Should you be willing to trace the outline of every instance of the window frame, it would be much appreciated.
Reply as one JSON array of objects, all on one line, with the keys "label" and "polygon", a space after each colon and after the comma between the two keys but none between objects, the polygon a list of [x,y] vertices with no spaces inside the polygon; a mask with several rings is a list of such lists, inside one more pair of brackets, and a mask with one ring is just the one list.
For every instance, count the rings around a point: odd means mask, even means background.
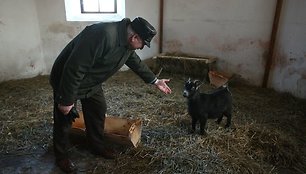
[{"label": "window frame", "polygon": [[81,13],[81,0],[65,0],[65,4],[66,18],[67,21],[111,21],[119,21],[125,18],[125,0],[116,0],[117,4],[117,6],[116,13]]},{"label": "window frame", "polygon": [[93,12],[89,11],[85,11],[84,8],[84,7],[83,3],[84,5],[83,1],[85,0],[80,0],[81,12],[82,14],[91,13],[103,14],[104,13],[117,13],[117,7],[118,9],[117,4],[117,0],[114,0],[114,11],[110,12],[101,11],[100,8],[100,2],[99,4],[100,0],[98,0],[98,5],[99,5],[98,9],[100,10],[96,11],[91,11]]}]

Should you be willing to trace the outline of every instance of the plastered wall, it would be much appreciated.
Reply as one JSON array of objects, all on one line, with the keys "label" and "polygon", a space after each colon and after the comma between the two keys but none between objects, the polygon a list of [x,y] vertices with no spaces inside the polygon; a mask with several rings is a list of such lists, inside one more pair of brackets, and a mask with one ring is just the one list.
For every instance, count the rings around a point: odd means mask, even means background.
[{"label": "plastered wall", "polygon": [[[164,2],[163,45],[163,52],[180,52],[218,57],[217,66],[220,71],[238,74],[252,84],[260,86],[262,83],[269,45],[276,4],[276,0],[188,0],[168,0]],[[66,22],[64,0],[0,0],[0,82],[5,80],[33,77],[40,74],[48,74],[56,57],[67,43],[86,26],[95,22]],[[305,42],[306,38],[306,10],[306,1],[296,0],[284,0],[279,29],[276,42],[275,53],[268,83],[268,87],[285,92],[289,92],[298,97],[306,98],[305,66],[306,52]],[[129,0],[126,4],[126,16],[132,18],[142,16],[152,23],[159,30],[159,1],[145,0],[141,1]],[[155,36],[150,49],[146,48],[141,51],[137,51],[143,59],[149,58],[158,54],[159,37]]]},{"label": "plastered wall", "polygon": [[39,23],[36,17],[37,15],[35,7],[35,3],[31,0],[29,0],[25,3],[19,1],[13,0],[1,0],[0,3],[0,81],[10,80],[11,79],[26,78],[35,76],[44,72],[46,68],[44,60],[42,59],[43,55],[41,42],[42,43],[39,30]]},{"label": "plastered wall", "polygon": [[306,98],[306,10],[306,1],[294,0],[288,0],[284,2],[281,17],[279,30],[278,35],[276,42],[276,47],[274,57],[274,61],[272,65],[270,77],[269,86],[277,90],[291,93],[294,95],[302,98]]},{"label": "plastered wall", "polygon": [[[82,30],[87,25],[93,24],[97,22],[67,22],[65,16],[65,9],[64,0],[36,0],[36,3],[40,30],[42,41],[43,48],[44,52],[44,60],[46,64],[46,73],[49,73],[52,67],[53,62],[56,57],[68,42]],[[135,0],[126,1],[126,16],[132,20],[137,16],[141,16],[148,20],[152,25],[158,28],[158,15],[156,15],[158,8],[158,1],[142,0],[144,1],[139,2]],[[142,59],[146,59],[155,55],[156,55],[158,46],[158,37],[154,37],[153,41],[150,49],[145,47],[142,51],[137,51],[139,55]],[[145,7],[134,11],[135,5]],[[46,9],[45,7],[49,7]],[[56,11],[53,10],[56,9]]]},{"label": "plastered wall", "polygon": [[[237,74],[251,83],[255,85],[262,86],[263,79],[268,53],[276,4],[277,0],[229,0],[189,0],[188,3],[184,0],[166,0],[164,8],[164,27],[163,52],[180,52],[192,54],[217,57],[217,66],[218,70],[231,74]],[[306,1],[294,0],[284,0],[280,23],[275,48],[274,61],[271,69],[268,83],[268,87],[283,92],[288,92],[298,97],[306,98],[306,45]]]},{"label": "plastered wall", "polygon": [[[67,22],[65,18],[65,9],[64,0],[0,0],[0,56],[0,82],[13,79],[29,78],[41,74],[48,74],[56,57],[68,42],[82,30],[87,25],[89,25],[96,22]],[[158,13],[159,2],[157,1],[144,0],[140,2],[133,0],[129,0],[126,5],[126,16],[132,19],[137,16],[141,16],[147,19],[154,26],[158,29]],[[137,51],[142,59],[146,59],[157,54],[158,48],[158,37],[154,37],[151,48],[145,48],[141,51]],[[135,11],[135,6],[141,6],[144,8],[138,8]]]},{"label": "plastered wall", "polygon": [[203,55],[214,56],[218,58],[217,62],[218,70],[230,73],[235,73],[240,75],[249,81],[253,84],[260,85],[263,77],[265,62],[267,54],[272,26],[275,6],[276,1],[272,0],[267,1],[265,0],[219,0],[215,1],[209,0],[190,0],[188,4],[183,0],[167,0],[165,3],[164,48],[164,52],[180,52]]}]

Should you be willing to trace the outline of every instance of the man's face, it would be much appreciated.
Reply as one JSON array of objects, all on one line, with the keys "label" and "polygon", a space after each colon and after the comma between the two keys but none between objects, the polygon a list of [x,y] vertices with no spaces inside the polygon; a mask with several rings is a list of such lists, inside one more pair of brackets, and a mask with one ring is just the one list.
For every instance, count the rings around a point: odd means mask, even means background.
[{"label": "man's face", "polygon": [[129,38],[129,43],[130,49],[134,50],[139,49],[143,49],[144,45],[144,41],[142,40],[138,34],[137,34],[133,35],[133,36]]}]

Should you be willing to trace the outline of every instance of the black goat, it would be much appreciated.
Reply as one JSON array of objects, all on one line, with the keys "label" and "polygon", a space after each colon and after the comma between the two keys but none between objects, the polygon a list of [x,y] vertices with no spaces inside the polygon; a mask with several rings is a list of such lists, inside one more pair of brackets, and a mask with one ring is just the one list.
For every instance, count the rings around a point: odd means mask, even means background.
[{"label": "black goat", "polygon": [[219,124],[222,120],[224,114],[227,118],[227,122],[225,128],[231,127],[232,109],[232,96],[229,90],[227,85],[221,86],[211,93],[199,93],[199,88],[202,83],[198,80],[191,81],[189,78],[185,84],[185,88],[183,94],[183,96],[187,98],[188,102],[188,112],[192,119],[192,128],[191,133],[194,133],[195,131],[197,121],[201,122],[200,123],[200,134],[206,134],[206,129],[207,119],[213,119],[217,118],[216,122]]}]

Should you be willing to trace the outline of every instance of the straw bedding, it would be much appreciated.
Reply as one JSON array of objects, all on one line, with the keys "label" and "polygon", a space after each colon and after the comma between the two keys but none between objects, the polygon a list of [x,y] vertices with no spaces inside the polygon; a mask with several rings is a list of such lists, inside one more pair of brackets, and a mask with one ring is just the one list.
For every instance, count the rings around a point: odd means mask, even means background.
[{"label": "straw bedding", "polygon": [[[108,114],[124,118],[141,118],[143,122],[143,128],[140,146],[136,148],[120,148],[121,152],[116,160],[111,161],[93,156],[81,145],[72,145],[70,152],[73,159],[81,168],[81,172],[92,173],[245,173],[306,173],[306,149],[305,145],[306,137],[306,101],[292,96],[286,93],[279,93],[272,90],[252,86],[237,82],[229,85],[233,96],[234,101],[233,126],[228,132],[223,128],[225,121],[218,125],[212,120],[208,120],[208,136],[203,136],[196,134],[188,134],[191,120],[187,112],[186,99],[181,95],[186,76],[171,74],[161,74],[161,78],[171,78],[169,85],[174,92],[170,95],[165,95],[150,85],[146,85],[136,75],[129,71],[119,72],[103,85],[108,105]],[[48,83],[48,76],[39,76],[34,78],[0,83],[0,157],[3,162],[8,156],[13,157],[28,154],[35,154],[52,153],[52,91]],[[212,90],[209,85],[202,85],[202,91]]]}]

